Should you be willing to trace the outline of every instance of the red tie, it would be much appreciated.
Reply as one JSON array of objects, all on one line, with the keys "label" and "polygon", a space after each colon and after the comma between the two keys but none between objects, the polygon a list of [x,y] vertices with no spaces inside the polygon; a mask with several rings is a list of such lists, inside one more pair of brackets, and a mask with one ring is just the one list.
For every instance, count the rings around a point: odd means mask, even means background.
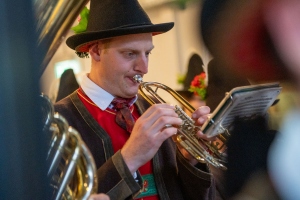
[{"label": "red tie", "polygon": [[126,130],[130,133],[132,131],[135,121],[130,110],[130,104],[129,104],[135,97],[130,99],[120,98],[115,98],[112,102],[111,104],[113,105],[117,112],[116,115],[116,121],[122,128]]}]

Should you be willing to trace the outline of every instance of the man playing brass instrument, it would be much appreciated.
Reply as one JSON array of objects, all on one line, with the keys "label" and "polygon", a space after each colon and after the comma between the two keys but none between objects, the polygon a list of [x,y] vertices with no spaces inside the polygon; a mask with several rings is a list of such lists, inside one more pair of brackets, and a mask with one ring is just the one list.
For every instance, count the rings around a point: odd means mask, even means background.
[{"label": "man playing brass instrument", "polygon": [[[134,76],[147,74],[149,56],[154,47],[152,41],[152,36],[166,32],[173,28],[174,23],[152,24],[149,18],[136,0],[91,0],[87,26],[86,30],[67,38],[67,45],[76,51],[79,56],[83,57],[89,54],[91,58],[91,71],[83,78],[80,88],[67,97],[55,104],[55,109],[67,119],[70,125],[77,129],[93,155],[98,171],[98,192],[107,194],[112,199],[145,199],[149,200],[160,199],[190,199],[215,199],[217,195],[214,179],[207,164],[200,163],[176,146],[171,137],[178,131],[175,127],[181,125],[182,121],[174,111],[174,106],[166,104],[156,104],[151,106],[137,94],[139,84],[132,80]],[[210,109],[206,106],[198,108],[192,115],[197,125],[201,125],[206,119]],[[198,136],[207,139],[200,131]]]}]

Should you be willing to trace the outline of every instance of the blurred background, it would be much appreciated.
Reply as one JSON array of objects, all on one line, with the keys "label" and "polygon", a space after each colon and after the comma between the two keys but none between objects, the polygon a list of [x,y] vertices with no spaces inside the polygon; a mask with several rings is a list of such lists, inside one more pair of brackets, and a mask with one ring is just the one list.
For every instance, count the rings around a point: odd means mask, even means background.
[{"label": "blurred background", "polygon": [[[0,57],[0,83],[3,88],[0,100],[0,132],[1,136],[0,145],[1,156],[0,161],[0,199],[44,199],[48,194],[47,186],[48,182],[46,174],[47,169],[45,159],[48,146],[48,137],[41,134],[42,126],[40,108],[38,96],[43,93],[51,98],[53,104],[56,100],[61,76],[67,69],[72,69],[79,84],[82,76],[90,70],[90,58],[78,58],[74,51],[66,46],[65,39],[74,33],[68,27],[77,25],[79,10],[85,5],[89,6],[88,0],[34,0],[30,1],[18,0],[11,1],[5,0],[1,1],[0,14],[1,50]],[[165,34],[152,37],[155,48],[150,55],[149,73],[144,77],[144,81],[151,81],[160,82],[178,91],[185,89],[182,79],[188,72],[190,58],[195,54],[201,56],[202,62],[198,64],[206,74],[206,83],[209,83],[210,74],[208,68],[208,64],[212,60],[212,56],[205,45],[201,33],[200,23],[203,0],[138,0],[149,16],[153,23],[175,22],[174,28]],[[285,116],[289,111],[299,107],[299,99],[296,93],[294,84],[286,80],[271,80],[280,82],[282,89],[278,103],[270,108],[269,124],[272,129],[279,129]],[[266,81],[247,80],[252,84],[261,83]],[[166,96],[166,101],[172,103],[173,100]],[[219,96],[224,96],[226,91],[222,91]],[[72,9],[72,4],[76,5],[76,9]],[[71,21],[69,17],[73,17]],[[222,72],[226,76],[226,72]]]}]

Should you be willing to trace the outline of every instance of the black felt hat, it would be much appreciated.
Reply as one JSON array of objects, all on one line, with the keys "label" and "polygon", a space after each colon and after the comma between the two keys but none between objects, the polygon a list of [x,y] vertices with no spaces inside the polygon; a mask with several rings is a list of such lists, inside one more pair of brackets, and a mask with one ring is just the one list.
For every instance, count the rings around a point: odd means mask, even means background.
[{"label": "black felt hat", "polygon": [[174,26],[173,22],[157,24],[152,24],[150,19],[137,0],[90,0],[90,9],[88,18],[88,22],[86,31],[72,36],[68,38],[66,42],[69,47],[79,52],[88,52],[89,45],[98,40],[110,38],[120,36],[132,34],[145,33],[151,33],[155,35],[168,31]]},{"label": "black felt hat", "polygon": [[200,74],[200,73],[204,72],[203,66],[203,62],[201,58],[198,54],[193,54],[190,58],[189,60],[187,73],[185,77],[183,85],[184,85],[184,89],[175,91],[178,93],[186,99],[188,99],[187,100],[191,98],[193,94],[193,92],[188,91],[190,87],[191,83],[195,76]]}]

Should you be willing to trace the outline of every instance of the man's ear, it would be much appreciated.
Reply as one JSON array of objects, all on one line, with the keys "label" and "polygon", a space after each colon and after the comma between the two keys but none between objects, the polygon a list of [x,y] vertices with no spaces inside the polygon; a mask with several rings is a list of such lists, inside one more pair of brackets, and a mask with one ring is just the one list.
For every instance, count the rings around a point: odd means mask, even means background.
[{"label": "man's ear", "polygon": [[98,47],[98,43],[96,43],[92,45],[89,49],[89,53],[93,60],[94,59],[96,61],[100,61],[100,52]]}]

